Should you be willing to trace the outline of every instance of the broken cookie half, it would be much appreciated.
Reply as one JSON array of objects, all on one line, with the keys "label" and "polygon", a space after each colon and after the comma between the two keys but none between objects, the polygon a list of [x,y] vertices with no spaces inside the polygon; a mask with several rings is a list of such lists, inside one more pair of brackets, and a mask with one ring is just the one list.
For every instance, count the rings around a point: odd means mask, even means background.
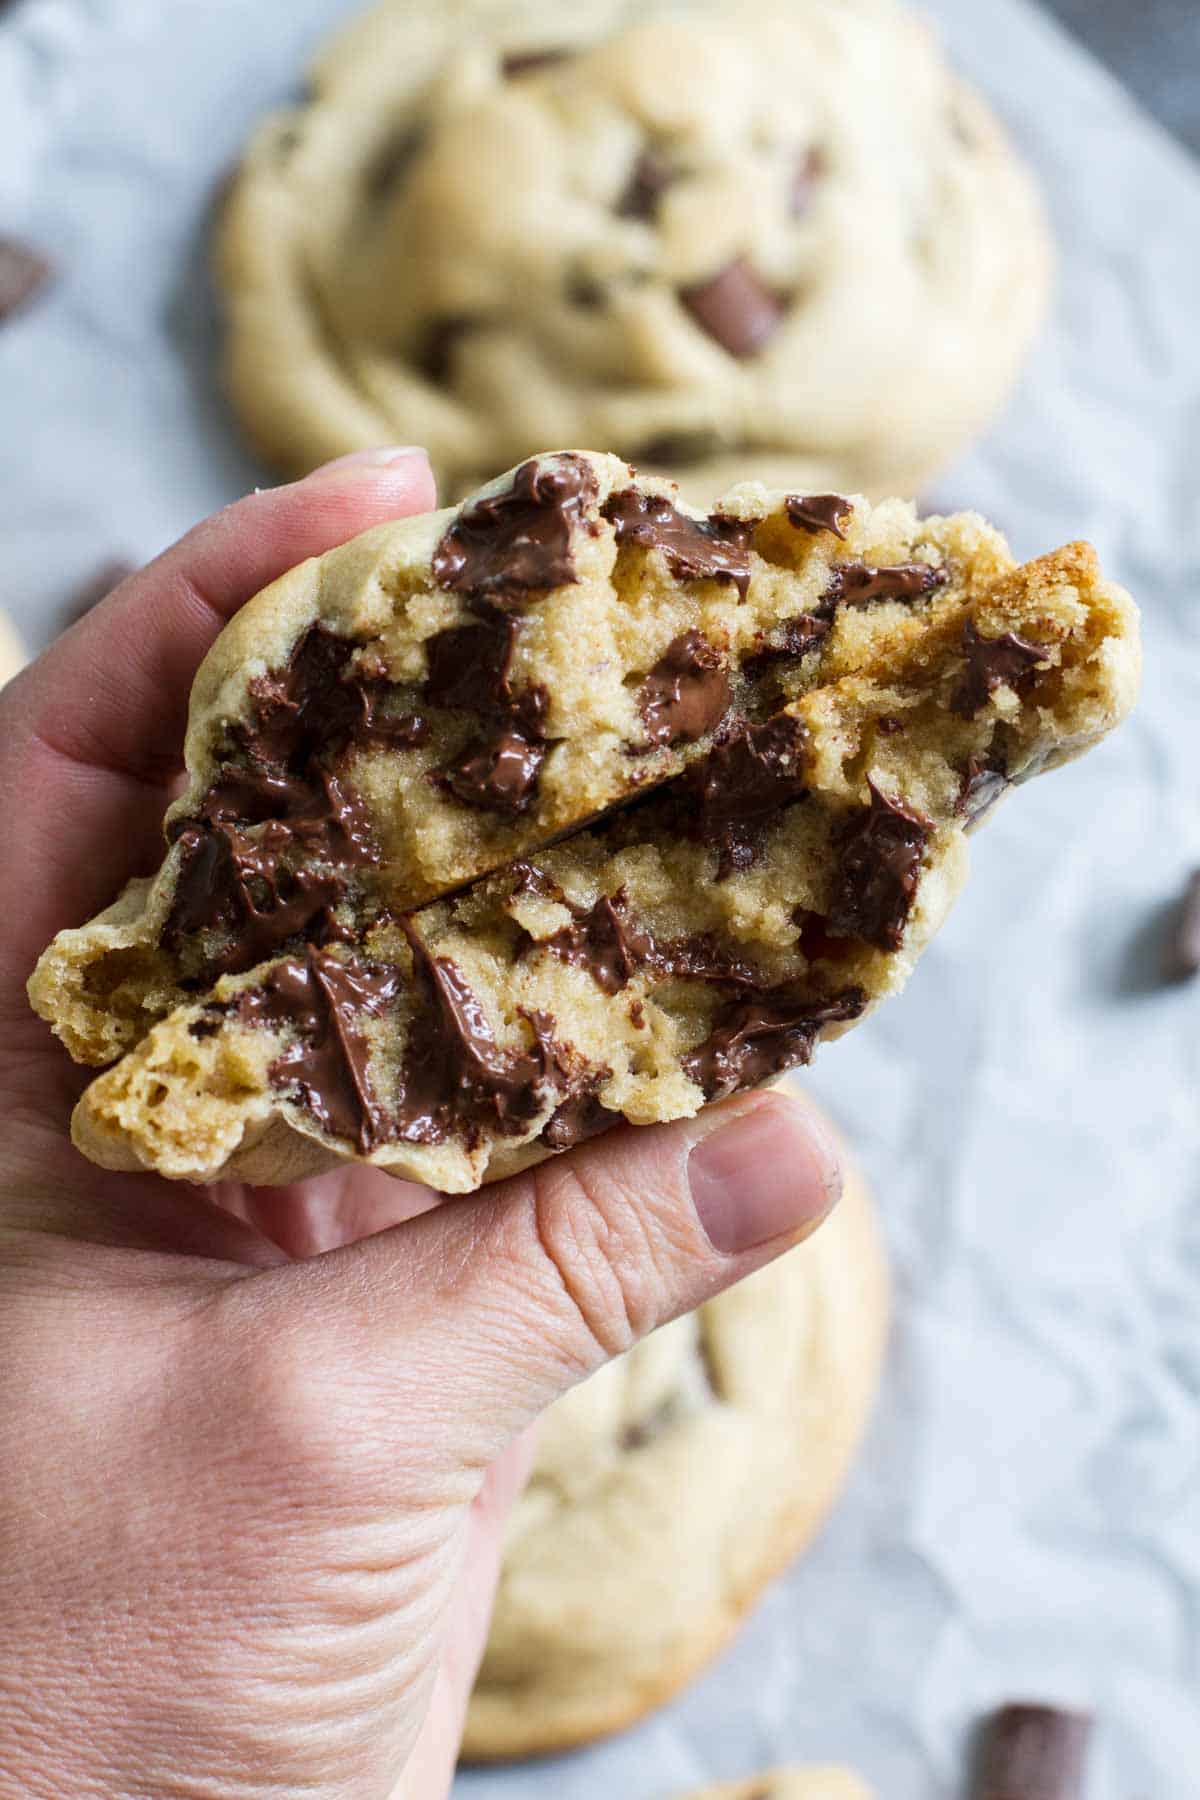
[{"label": "broken cookie half", "polygon": [[98,1162],[199,1181],[285,1182],[353,1157],[448,1191],[466,1191],[616,1124],[672,1119],[799,1064],[903,982],[963,882],[965,833],[1009,786],[1080,753],[1120,720],[1132,702],[1139,672],[1135,608],[1078,544],[1021,567],[977,515],[919,519],[911,505],[736,488],[707,516],[613,457],[566,452],[535,458],[449,511],[385,526],[293,571],[250,603],[220,636],[195,681],[187,742],[188,788],[167,814],[165,863],[88,926],[59,934],[30,980],[31,998],[79,1061],[115,1064],[88,1088],[74,1116],[75,1141]]}]

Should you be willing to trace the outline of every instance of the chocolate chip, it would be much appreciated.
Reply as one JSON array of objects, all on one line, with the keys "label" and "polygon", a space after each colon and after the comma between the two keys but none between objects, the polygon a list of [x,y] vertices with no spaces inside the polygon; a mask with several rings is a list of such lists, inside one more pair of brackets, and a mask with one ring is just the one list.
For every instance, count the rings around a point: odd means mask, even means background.
[{"label": "chocolate chip", "polygon": [[553,1150],[563,1151],[611,1129],[622,1122],[622,1115],[605,1107],[593,1093],[563,1102],[550,1117],[540,1135],[540,1140]]},{"label": "chocolate chip", "polygon": [[1167,947],[1165,962],[1165,974],[1171,980],[1186,980],[1200,972],[1200,868],[1189,877],[1174,917]]},{"label": "chocolate chip", "polygon": [[629,451],[630,460],[639,464],[674,466],[693,464],[718,454],[724,446],[719,434],[706,427],[663,434]]},{"label": "chocolate chip", "polygon": [[479,623],[447,628],[426,641],[427,669],[424,698],[429,705],[472,711],[489,711],[512,701],[509,677],[519,625],[514,616],[492,612]]},{"label": "chocolate chip", "polygon": [[855,950],[854,940],[838,936],[830,931],[828,919],[809,909],[798,907],[792,915],[798,929],[797,946],[808,961],[824,960],[838,962],[844,959]]},{"label": "chocolate chip", "polygon": [[972,1791],[975,1800],[1081,1800],[1091,1725],[1090,1715],[1037,1704],[1011,1703],[998,1709],[984,1724]]},{"label": "chocolate chip", "polygon": [[960,789],[955,806],[955,814],[963,819],[965,831],[973,829],[995,805],[1009,786],[1003,755],[990,753],[986,756],[973,756],[969,758],[961,779]]},{"label": "chocolate chip", "polygon": [[0,236],[0,324],[8,320],[46,288],[54,272],[51,263],[32,247],[13,238]]},{"label": "chocolate chip", "polygon": [[787,495],[784,502],[786,514],[792,525],[811,534],[827,531],[844,541],[843,523],[853,514],[853,505],[851,501],[837,494],[819,494],[815,495]]},{"label": "chocolate chip", "polygon": [[72,623],[81,618],[123,581],[136,571],[137,564],[128,559],[117,557],[106,560],[71,593],[64,608],[64,623]]},{"label": "chocolate chip", "polygon": [[326,951],[311,948],[301,957],[291,957],[273,966],[259,986],[242,991],[235,1005],[239,1019],[247,1026],[286,1032],[292,1039],[268,1071],[273,1085],[292,1090],[324,1131],[354,1143],[364,1155],[393,1134],[390,1118],[377,1098],[369,1074],[369,1044],[361,1024],[365,1017],[378,1017],[401,989],[401,971],[390,965],[370,966],[353,958],[343,960]]},{"label": "chocolate chip", "polygon": [[596,495],[596,477],[583,458],[567,453],[527,461],[517,469],[507,490],[481,498],[459,511],[433,552],[432,573],[439,587],[504,605],[522,601],[530,594],[575,582],[578,578],[573,551],[573,536],[586,504]]},{"label": "chocolate chip", "polygon": [[730,706],[733,693],[719,652],[694,628],[674,639],[650,671],[639,693],[639,709],[645,725],[648,746],[696,741],[715,726]]},{"label": "chocolate chip", "polygon": [[948,572],[943,568],[919,562],[879,567],[856,561],[832,568],[830,584],[822,598],[822,605],[834,606],[838,604],[859,605],[882,599],[913,600],[934,591],[948,580]]},{"label": "chocolate chip", "polygon": [[886,715],[880,717],[876,723],[876,729],[879,735],[886,738],[902,733],[905,725],[901,719]]},{"label": "chocolate chip", "polygon": [[806,760],[808,733],[803,723],[785,712],[755,726],[740,721],[722,742],[686,771],[675,784],[675,798],[683,813],[682,826],[718,852],[718,879],[753,865],[766,830],[779,809],[804,797],[807,791]]},{"label": "chocolate chip", "polygon": [[827,1001],[784,986],[751,998],[733,1000],[718,1011],[708,1038],[681,1060],[684,1071],[700,1087],[709,1101],[761,1084],[787,1069],[809,1063],[818,1035],[830,1024],[853,1020],[862,1014],[866,1003],[862,990],[850,987]]},{"label": "chocolate chip", "polygon": [[451,377],[456,350],[478,322],[467,315],[448,315],[429,322],[414,360],[415,367],[431,382],[443,385]]},{"label": "chocolate chip", "polygon": [[648,149],[642,151],[633,167],[628,181],[617,202],[615,210],[619,216],[649,221],[655,216],[661,196],[678,178],[678,173],[659,152]]},{"label": "chocolate chip", "polygon": [[778,297],[767,287],[743,257],[731,262],[706,282],[681,290],[680,299],[700,327],[731,356],[741,359],[756,355],[775,334],[783,320],[785,309]]},{"label": "chocolate chip", "polygon": [[793,218],[803,216],[810,208],[817,185],[826,172],[826,158],[821,149],[814,146],[805,149],[797,156],[789,192],[789,213]]},{"label": "chocolate chip", "polygon": [[832,928],[889,951],[899,948],[918,882],[924,849],[934,828],[930,820],[911,812],[881,792],[869,777],[870,803],[853,811],[841,832],[833,896],[827,912]]},{"label": "chocolate chip", "polygon": [[672,573],[679,579],[711,579],[732,584],[744,600],[750,581],[750,550],[753,534],[753,525],[718,513],[699,520],[678,511],[667,498],[630,489],[611,495],[603,508],[603,517],[613,524],[618,543],[632,542],[646,549],[662,549]]},{"label": "chocolate chip", "polygon": [[782,661],[797,661],[821,644],[831,629],[831,619],[821,614],[804,614],[789,620],[776,637],[767,641],[743,662],[743,672],[753,680],[761,679],[776,664]]},{"label": "chocolate chip", "polygon": [[574,52],[566,47],[554,47],[513,52],[503,58],[501,68],[503,75],[510,79],[569,60]]},{"label": "chocolate chip", "polygon": [[384,144],[368,167],[363,178],[363,190],[369,206],[378,206],[388,197],[401,177],[411,165],[421,145],[423,133],[419,128],[411,128],[395,135]]},{"label": "chocolate chip", "polygon": [[982,637],[971,619],[964,626],[962,639],[966,662],[963,678],[952,694],[949,703],[950,710],[965,718],[971,718],[980,710],[994,690],[1001,685],[1011,687],[1018,695],[1025,696],[1032,684],[1037,666],[1046,662],[1048,654],[1044,647],[1034,644],[1011,632],[992,638]]},{"label": "chocolate chip", "polygon": [[574,915],[571,923],[540,943],[540,947],[569,964],[585,968],[604,993],[614,994],[622,990],[636,971],[654,958],[654,945],[651,936],[631,922],[628,897],[623,889],[611,896],[601,895],[590,909],[579,907],[570,902],[559,892],[556,896]]}]

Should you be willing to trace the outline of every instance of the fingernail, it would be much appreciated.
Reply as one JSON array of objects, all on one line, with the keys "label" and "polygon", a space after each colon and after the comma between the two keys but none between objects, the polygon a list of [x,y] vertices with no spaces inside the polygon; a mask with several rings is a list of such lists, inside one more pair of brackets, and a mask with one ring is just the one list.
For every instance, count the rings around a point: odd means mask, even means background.
[{"label": "fingernail", "polygon": [[780,1096],[762,1096],[744,1107],[734,1117],[700,1139],[689,1154],[688,1168],[690,1188],[699,1221],[714,1249],[726,1255],[739,1254],[782,1237],[795,1237],[812,1228],[827,1214],[840,1196],[842,1181],[838,1148],[831,1130],[814,1110]]},{"label": "fingernail", "polygon": [[310,474],[309,479],[321,478],[331,473],[340,473],[348,468],[356,467],[380,469],[392,467],[413,459],[425,460],[426,452],[419,446],[381,446],[351,452],[321,465]]}]

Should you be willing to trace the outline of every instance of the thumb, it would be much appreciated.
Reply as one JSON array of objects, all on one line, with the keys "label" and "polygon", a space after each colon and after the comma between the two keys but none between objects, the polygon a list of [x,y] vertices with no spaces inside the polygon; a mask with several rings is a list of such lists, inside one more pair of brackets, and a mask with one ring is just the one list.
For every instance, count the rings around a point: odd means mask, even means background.
[{"label": "thumb", "polygon": [[694,1307],[789,1248],[824,1219],[842,1190],[838,1148],[832,1129],[815,1108],[793,1094],[760,1093],[737,1098],[675,1125],[623,1129],[465,1200],[453,1202],[290,1272],[313,1283],[305,1310],[311,1326],[315,1306],[331,1330],[356,1334],[357,1342],[343,1346],[360,1370],[369,1363],[385,1411],[420,1412],[444,1455],[459,1466],[486,1463],[559,1394],[666,1321]]}]

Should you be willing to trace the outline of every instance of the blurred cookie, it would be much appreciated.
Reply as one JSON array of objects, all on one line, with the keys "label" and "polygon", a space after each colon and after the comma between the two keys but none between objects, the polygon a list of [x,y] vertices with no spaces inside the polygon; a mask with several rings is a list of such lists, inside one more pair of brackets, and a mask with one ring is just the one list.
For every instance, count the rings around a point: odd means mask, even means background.
[{"label": "blurred cookie", "polygon": [[682,1800],[872,1800],[872,1792],[861,1778],[848,1769],[834,1766],[779,1767],[747,1778],[705,1787],[685,1796]]},{"label": "blurred cookie", "polygon": [[188,788],[167,813],[165,863],[87,926],[60,933],[31,978],[30,996],[79,1061],[118,1064],[89,1087],[75,1113],[76,1142],[105,1167],[151,1167],[182,1180],[290,1181],[351,1156],[454,1193],[497,1178],[618,1123],[669,1120],[798,1065],[903,984],[966,876],[964,833],[1009,786],[1081,753],[1123,717],[1138,682],[1136,610],[1080,544],[1021,567],[977,515],[919,520],[912,506],[735,488],[711,517],[687,510],[664,481],[638,480],[618,459],[562,452],[523,465],[456,509],[386,525],[293,571],[245,607],[219,637],[195,680],[187,743]]},{"label": "blurred cookie", "polygon": [[1030,180],[983,103],[950,74],[928,25],[890,0],[582,0],[568,9],[539,0],[448,0],[434,8],[387,0],[348,28],[316,62],[308,101],[268,119],[251,143],[224,212],[217,259],[229,317],[227,368],[231,396],[251,436],[268,458],[298,470],[357,447],[392,441],[427,444],[446,492],[457,495],[494,470],[555,443],[593,443],[676,476],[700,504],[746,475],[775,484],[910,494],[972,436],[1002,403],[1045,305],[1050,257],[1042,212]]},{"label": "blurred cookie", "polygon": [[[619,1728],[666,1700],[725,1644],[765,1584],[811,1541],[841,1489],[877,1388],[887,1321],[887,1278],[874,1212],[860,1175],[852,1166],[842,1204],[809,1241],[689,1316],[669,1324],[556,1403],[542,1423],[534,1471],[511,1516],[490,1637],[466,1723],[465,1754],[473,1758],[509,1757],[563,1748]],[[807,1800],[858,1800],[860,1787],[796,1789]],[[777,1796],[763,1777],[759,1786],[716,1791]]]}]

